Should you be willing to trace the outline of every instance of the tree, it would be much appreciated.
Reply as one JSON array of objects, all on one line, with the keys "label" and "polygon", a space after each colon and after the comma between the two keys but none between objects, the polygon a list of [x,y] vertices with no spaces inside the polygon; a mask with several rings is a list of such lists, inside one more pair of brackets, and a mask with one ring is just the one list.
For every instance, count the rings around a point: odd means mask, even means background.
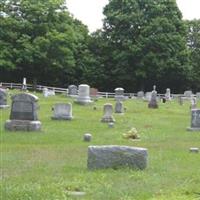
[{"label": "tree", "polygon": [[191,83],[192,81],[192,88],[193,88],[198,91],[199,89],[200,91],[200,19],[196,20],[186,21],[186,22],[188,29],[188,44],[187,42],[190,52],[190,56],[191,64],[193,67],[193,73]]},{"label": "tree", "polygon": [[[173,89],[183,89],[184,84],[190,71],[190,68],[188,64],[188,53],[186,45],[186,28],[181,18],[181,14],[176,4],[175,0],[128,0],[110,0],[108,5],[104,8],[104,14],[106,17],[104,21],[103,32],[109,46],[110,73],[110,77],[112,77],[112,87],[118,86],[122,86],[133,92],[133,88],[151,89],[153,84],[158,84],[162,90],[163,88],[170,87]],[[176,84],[178,80],[180,84]]]},{"label": "tree", "polygon": [[[81,78],[81,73],[79,69],[86,65],[85,61],[87,56],[85,53],[87,50],[88,28],[79,21],[74,19],[67,10],[64,0],[2,0],[1,4],[2,10],[0,14],[0,28],[1,32],[0,37],[1,50],[0,59],[0,69],[11,70],[16,79],[20,79],[24,76],[30,80],[37,79],[40,83],[58,85],[67,84],[71,82],[78,82]],[[19,77],[16,77],[17,73]]]}]

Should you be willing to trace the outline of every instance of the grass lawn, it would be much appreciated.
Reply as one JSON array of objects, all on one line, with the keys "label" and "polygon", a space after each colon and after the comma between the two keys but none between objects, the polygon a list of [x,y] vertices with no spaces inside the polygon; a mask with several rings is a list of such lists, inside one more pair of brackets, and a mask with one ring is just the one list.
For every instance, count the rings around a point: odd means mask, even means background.
[{"label": "grass lawn", "polygon": [[[1,171],[1,177],[0,188],[1,194],[0,199],[5,200],[65,200],[76,199],[99,200],[200,200],[200,154],[189,153],[189,147],[200,147],[200,132],[187,132],[186,129],[190,124],[190,117],[189,102],[185,102],[183,106],[179,105],[176,100],[163,104],[159,103],[159,109],[147,109],[147,103],[139,100],[128,100],[123,103],[128,108],[124,115],[118,114],[114,114],[116,121],[115,128],[108,128],[108,125],[100,122],[103,112],[103,105],[107,102],[115,104],[114,99],[100,99],[92,105],[88,106],[84,106],[73,104],[73,113],[74,119],[71,121],[56,121],[51,120],[52,113],[51,108],[55,103],[72,102],[74,100],[61,95],[45,98],[41,94],[37,93],[40,107],[39,114],[39,118],[42,123],[42,132],[8,132],[4,130],[4,123],[9,117],[10,109],[0,110],[0,121],[1,161],[0,165]],[[87,149],[88,145],[110,145],[108,144],[135,146],[148,148],[149,157],[147,169],[141,171],[125,168],[115,170],[110,169],[91,171],[87,170]],[[123,138],[122,134],[130,130],[134,126],[140,134],[141,140],[137,141],[128,140]],[[90,143],[83,142],[82,138],[84,133],[90,133],[94,136]],[[86,194],[81,197],[70,195],[68,191],[82,191]],[[93,110],[94,104],[98,110]],[[18,92],[15,90],[10,93]]]}]

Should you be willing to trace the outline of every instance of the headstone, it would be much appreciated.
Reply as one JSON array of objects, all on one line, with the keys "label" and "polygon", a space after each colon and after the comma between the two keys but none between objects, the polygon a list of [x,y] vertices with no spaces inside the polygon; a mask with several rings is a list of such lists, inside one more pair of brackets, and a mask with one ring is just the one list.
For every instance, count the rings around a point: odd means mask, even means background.
[{"label": "headstone", "polygon": [[178,96],[178,101],[179,105],[183,105],[183,98],[180,94],[180,96]]},{"label": "headstone", "polygon": [[128,167],[142,170],[146,168],[147,166],[147,160],[148,154],[147,149],[143,148],[135,147],[124,146],[110,145],[107,145],[103,146],[89,146],[88,149],[88,159],[87,163],[88,169],[93,170],[97,169],[112,168],[116,169],[120,167]]},{"label": "headstone", "polygon": [[92,135],[89,133],[85,133],[87,134],[84,134],[83,140],[87,142],[90,142],[92,138]]},{"label": "headstone", "polygon": [[148,105],[148,108],[153,108],[154,109],[158,108],[157,97],[157,93],[154,89],[152,92],[151,99]]},{"label": "headstone", "polygon": [[152,92],[147,92],[146,91],[144,100],[149,102],[151,99]]},{"label": "headstone", "polygon": [[41,123],[42,122],[38,121],[37,111],[38,109],[38,105],[37,103],[38,99],[39,98],[34,95],[27,93],[21,93],[23,94],[18,94],[12,97],[12,104],[10,116],[10,120],[7,120],[5,124],[5,128],[10,131],[39,131],[41,128]]},{"label": "headstone", "polygon": [[166,100],[169,100],[170,102],[171,98],[171,92],[170,88],[167,88],[166,91],[165,96]]},{"label": "headstone", "polygon": [[49,88],[44,87],[43,89],[43,93],[44,97],[48,97],[49,96],[48,89]]},{"label": "headstone", "polygon": [[192,91],[190,90],[188,90],[184,92],[184,96],[187,98],[191,98],[193,95]]},{"label": "headstone", "polygon": [[81,84],[80,86],[79,84],[78,92],[78,96],[75,102],[79,104],[84,105],[92,103],[91,99],[89,95],[90,95],[90,86],[85,84]]},{"label": "headstone", "polygon": [[188,131],[200,131],[200,109],[192,109],[191,112],[191,127],[187,128]]},{"label": "headstone", "polygon": [[197,92],[196,94],[196,98],[199,99],[200,99],[200,92]]},{"label": "headstone", "polygon": [[27,90],[27,86],[26,79],[24,76],[22,86],[22,90]]},{"label": "headstone", "polygon": [[121,101],[117,101],[115,105],[115,113],[124,113],[123,104]]},{"label": "headstone", "polygon": [[191,153],[199,153],[199,148],[195,147],[191,147],[190,150]]},{"label": "headstone", "polygon": [[139,91],[138,93],[137,91],[137,98],[141,98],[139,99],[144,98],[144,92],[143,91]]},{"label": "headstone", "polygon": [[124,89],[122,88],[116,88],[115,91],[115,100],[120,101],[121,101],[125,100],[124,93]]},{"label": "headstone", "polygon": [[190,108],[192,109],[196,109],[197,107],[197,101],[196,97],[192,97],[191,100],[191,104]]},{"label": "headstone", "polygon": [[57,120],[69,120],[73,119],[72,112],[72,105],[71,103],[63,104],[58,103],[54,105],[53,110],[53,115],[52,119]]},{"label": "headstone", "polygon": [[69,85],[68,90],[68,95],[71,96],[77,96],[78,94],[78,90],[76,85]]},{"label": "headstone", "polygon": [[7,105],[7,94],[6,90],[0,88],[0,109],[3,108],[1,109],[9,107],[9,105]]},{"label": "headstone", "polygon": [[98,95],[98,89],[94,88],[90,88],[90,96],[93,97],[97,97]]},{"label": "headstone", "polygon": [[112,117],[113,109],[112,104],[106,103],[108,104],[104,104],[104,114],[101,120],[101,122],[107,122],[107,123],[111,122],[115,122],[115,120],[113,116]]}]

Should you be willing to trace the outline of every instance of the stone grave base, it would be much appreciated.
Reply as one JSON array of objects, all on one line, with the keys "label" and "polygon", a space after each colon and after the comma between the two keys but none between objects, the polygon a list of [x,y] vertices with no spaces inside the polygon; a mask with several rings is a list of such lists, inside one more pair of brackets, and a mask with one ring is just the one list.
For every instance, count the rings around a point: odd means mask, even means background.
[{"label": "stone grave base", "polygon": [[4,109],[9,107],[9,105],[0,105],[0,109]]},{"label": "stone grave base", "polygon": [[188,126],[187,131],[195,132],[196,131],[200,131],[200,126],[199,128],[195,128],[189,127]]},{"label": "stone grave base", "polygon": [[107,145],[103,146],[89,146],[88,149],[88,159],[87,163],[88,169],[92,169],[90,170],[97,169],[108,168],[112,168],[116,169],[120,167],[128,167],[136,169],[140,169],[142,170],[146,168],[147,164],[148,150],[144,148],[133,147],[125,146],[110,145]]},{"label": "stone grave base", "polygon": [[50,118],[53,120],[72,120],[74,118],[71,116],[54,116]]},{"label": "stone grave base", "polygon": [[5,129],[11,131],[40,131],[41,129],[41,123],[40,121],[36,121],[22,120],[7,120],[5,124]]},{"label": "stone grave base", "polygon": [[90,100],[75,100],[74,102],[81,105],[88,105],[94,102]]},{"label": "stone grave base", "polygon": [[101,120],[101,122],[109,123],[110,122],[115,122],[115,119],[112,117],[103,117]]}]

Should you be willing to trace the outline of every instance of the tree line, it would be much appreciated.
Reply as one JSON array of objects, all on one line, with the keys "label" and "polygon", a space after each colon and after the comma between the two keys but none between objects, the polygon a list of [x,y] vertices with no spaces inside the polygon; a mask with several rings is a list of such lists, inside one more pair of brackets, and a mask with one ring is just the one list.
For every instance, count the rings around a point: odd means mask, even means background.
[{"label": "tree line", "polygon": [[164,91],[167,87],[171,88],[173,92],[183,92],[183,90],[190,89],[196,91],[200,90],[200,20],[184,21],[175,0],[110,0],[104,9],[104,13],[105,17],[102,29],[90,34],[87,27],[80,21],[76,19],[69,13],[64,0],[1,0],[0,25],[0,81],[17,82],[21,82],[23,77],[27,78],[29,83],[66,87],[70,84],[76,84],[85,83],[104,91],[112,91],[117,87],[123,87],[128,92],[143,90],[147,91],[152,89],[152,85],[157,84],[159,91]]}]

